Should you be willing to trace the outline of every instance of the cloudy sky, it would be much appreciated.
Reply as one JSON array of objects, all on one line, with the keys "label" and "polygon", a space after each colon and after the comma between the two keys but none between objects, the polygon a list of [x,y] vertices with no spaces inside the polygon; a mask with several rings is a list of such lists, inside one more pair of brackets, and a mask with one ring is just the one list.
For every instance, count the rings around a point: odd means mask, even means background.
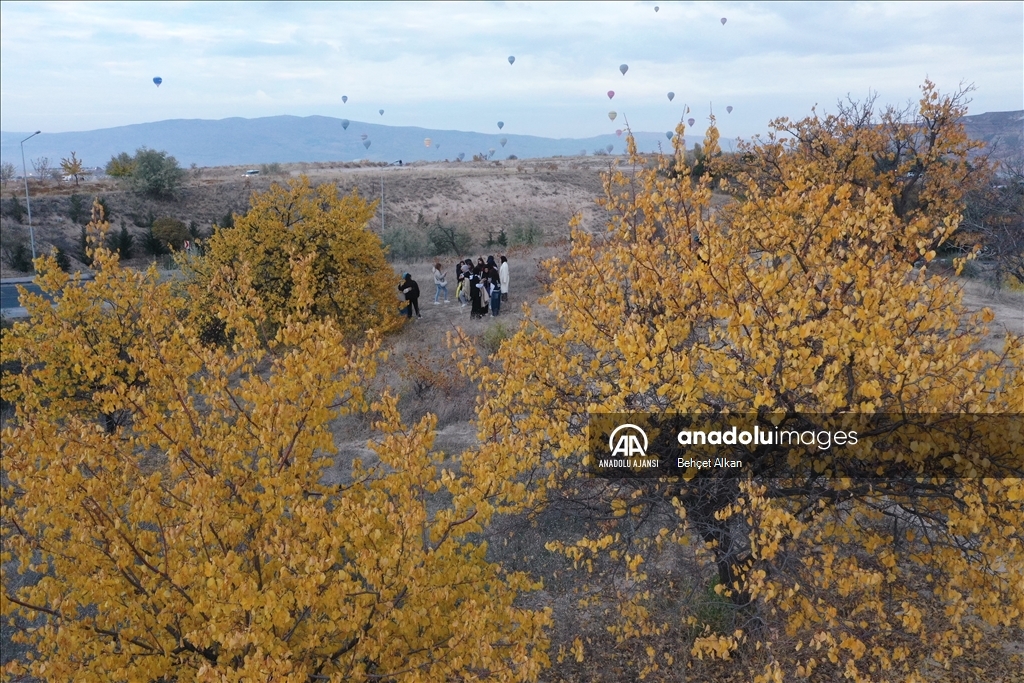
[{"label": "cloudy sky", "polygon": [[[1024,109],[1024,3],[685,3],[660,1],[609,3],[307,3],[0,3],[0,127],[5,131],[74,131],[169,119],[325,115],[397,125],[491,132],[502,119],[505,133],[576,137],[607,133],[627,121],[634,130],[661,131],[675,126],[687,104],[698,120],[714,110],[724,136],[747,136],[763,131],[774,116],[805,116],[815,104],[826,111],[847,94],[860,99],[874,89],[882,102],[903,103],[915,98],[926,77],[948,92],[963,82],[976,86],[970,113]],[[609,109],[620,114],[614,125],[608,119]]]}]

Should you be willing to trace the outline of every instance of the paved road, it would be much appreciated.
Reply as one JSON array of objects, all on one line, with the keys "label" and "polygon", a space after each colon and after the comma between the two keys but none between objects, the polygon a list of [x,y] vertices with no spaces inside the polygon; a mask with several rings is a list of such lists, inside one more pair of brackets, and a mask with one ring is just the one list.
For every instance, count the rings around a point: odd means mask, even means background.
[{"label": "paved road", "polygon": [[[20,308],[18,286],[19,285],[4,283],[0,285],[0,309]],[[30,292],[37,294],[41,293],[41,289],[38,285],[30,283],[24,283],[20,285]]]}]

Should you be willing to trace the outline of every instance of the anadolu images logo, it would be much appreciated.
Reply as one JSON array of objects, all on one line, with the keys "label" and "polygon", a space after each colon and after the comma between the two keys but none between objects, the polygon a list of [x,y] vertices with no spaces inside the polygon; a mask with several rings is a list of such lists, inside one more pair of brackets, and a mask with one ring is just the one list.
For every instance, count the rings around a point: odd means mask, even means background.
[{"label": "anadolu images logo", "polygon": [[636,425],[627,423],[619,426],[612,431],[608,443],[612,457],[620,456],[626,458],[645,457],[648,446],[648,438],[644,430]]}]

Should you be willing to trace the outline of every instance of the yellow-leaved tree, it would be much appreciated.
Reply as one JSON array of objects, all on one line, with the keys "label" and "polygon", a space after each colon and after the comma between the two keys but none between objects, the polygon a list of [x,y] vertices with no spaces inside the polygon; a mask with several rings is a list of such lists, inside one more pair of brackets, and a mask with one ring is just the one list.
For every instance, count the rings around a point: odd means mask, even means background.
[{"label": "yellow-leaved tree", "polygon": [[356,192],[342,197],[334,184],[311,185],[307,177],[303,176],[284,185],[275,183],[267,192],[253,194],[249,211],[235,217],[233,226],[216,229],[205,245],[205,256],[186,259],[201,285],[193,294],[200,311],[205,309],[207,300],[200,294],[224,266],[233,267],[243,261],[249,264],[253,285],[270,317],[276,318],[293,304],[296,286],[290,264],[292,259],[315,254],[311,264],[312,314],[333,317],[340,330],[356,335],[369,327],[383,332],[396,326],[397,304],[393,271],[387,262],[381,240],[367,227],[376,206],[363,200]]},{"label": "yellow-leaved tree", "polygon": [[[547,611],[522,608],[515,598],[536,586],[523,573],[507,572],[488,561],[477,538],[492,517],[493,476],[465,470],[433,448],[434,417],[403,425],[391,395],[367,395],[381,353],[376,333],[357,342],[332,318],[313,315],[318,293],[314,253],[290,258],[290,309],[277,321],[275,337],[264,341],[265,306],[244,262],[210,280],[211,315],[223,321],[232,345],[205,344],[187,323],[189,303],[176,298],[172,284],[119,267],[116,255],[100,247],[93,252],[96,280],[69,285],[52,258],[37,259],[41,285],[56,301],[28,300],[31,317],[5,334],[3,356],[12,370],[3,376],[4,398],[17,406],[3,433],[3,616],[26,627],[16,636],[30,648],[28,656],[7,663],[5,677],[25,673],[41,680],[211,681],[533,681],[545,663]],[[340,415],[370,409],[375,417],[374,463],[352,462],[340,485],[324,483],[335,450],[332,422]],[[96,417],[122,416],[112,425]]]},{"label": "yellow-leaved tree", "polygon": [[[548,264],[552,275],[545,301],[559,316],[553,328],[528,318],[497,354],[497,367],[478,364],[467,347],[463,364],[487,393],[478,410],[480,454],[502,453],[501,486],[526,492],[508,512],[558,506],[588,525],[585,533],[553,539],[549,546],[585,569],[589,603],[618,610],[608,629],[610,660],[594,670],[622,680],[612,665],[630,663],[636,676],[683,676],[695,666],[719,680],[929,681],[943,667],[984,679],[1024,617],[1024,455],[1019,414],[996,423],[1004,432],[971,435],[955,418],[966,413],[1013,414],[1024,412],[1024,339],[1009,334],[998,352],[984,349],[991,313],[968,311],[955,280],[929,272],[935,250],[958,227],[961,190],[973,171],[960,119],[966,109],[962,93],[945,97],[927,82],[915,116],[853,108],[831,117],[774,122],[775,135],[747,147],[738,200],[713,203],[710,174],[692,182],[678,127],[674,158],[644,159],[629,138],[632,170],[608,174],[604,205],[614,215],[603,235],[574,230],[570,256]],[[753,452],[753,478],[602,479],[585,476],[590,416],[615,413],[747,414],[814,425],[816,416],[870,414],[880,433],[946,416],[940,452],[897,440],[882,452],[869,480],[758,468],[771,449]],[[696,558],[712,568],[716,615],[699,614],[691,604],[703,589],[671,563],[691,538],[698,542]],[[720,157],[713,118],[703,148],[710,169]]]}]

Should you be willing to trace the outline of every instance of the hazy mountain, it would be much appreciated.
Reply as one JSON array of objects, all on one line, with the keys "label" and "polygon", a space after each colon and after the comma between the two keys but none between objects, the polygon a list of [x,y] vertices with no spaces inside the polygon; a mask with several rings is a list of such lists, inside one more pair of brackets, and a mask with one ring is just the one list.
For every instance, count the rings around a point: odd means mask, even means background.
[{"label": "hazy mountain", "polygon": [[[218,120],[170,120],[89,131],[38,135],[25,145],[26,158],[33,159],[45,156],[56,162],[74,150],[87,166],[102,166],[115,154],[144,146],[169,152],[185,166],[195,163],[201,166],[240,165],[277,162],[373,160],[384,161],[405,161],[454,159],[461,151],[470,160],[474,154],[487,154],[493,148],[495,160],[514,155],[523,158],[578,155],[584,149],[588,155],[613,144],[613,153],[623,153],[626,139],[613,134],[579,139],[553,139],[534,136],[435,130],[416,127],[397,127],[352,120],[346,131],[341,119],[319,116],[276,116],[255,119],[233,118]],[[0,136],[0,156],[21,168],[19,143],[28,133],[2,132]],[[642,151],[652,151],[668,143],[665,133],[636,133],[638,145]],[[361,138],[364,133],[371,145],[366,149]],[[424,144],[424,138],[431,138],[433,145],[428,149]],[[508,139],[504,148],[500,143],[502,137]],[[731,141],[722,141],[727,149]]]},{"label": "hazy mountain", "polygon": [[994,157],[1001,159],[1009,159],[1017,156],[1024,155],[1024,111],[1011,111],[1007,112],[990,112],[978,115],[965,117],[965,128],[967,133],[971,138],[984,141]]},{"label": "hazy mountain", "polygon": [[[524,158],[579,155],[584,149],[588,155],[612,145],[612,153],[623,153],[626,139],[612,134],[586,138],[555,139],[523,135],[434,130],[416,127],[397,127],[352,120],[346,131],[340,118],[277,116],[252,119],[234,118],[219,120],[170,120],[89,131],[40,134],[26,144],[25,155],[29,160],[48,156],[54,165],[74,150],[87,166],[103,166],[116,153],[144,146],[169,152],[185,166],[254,165],[273,162],[344,161],[366,158],[379,161],[451,160],[463,152],[467,158],[494,150],[494,158],[503,159],[513,155]],[[1024,111],[988,113],[966,117],[968,134],[995,146],[998,155],[1004,157],[1021,148]],[[4,132],[0,134],[0,157],[21,167],[19,143],[28,133]],[[669,144],[664,133],[640,132],[635,134],[640,151],[654,151]],[[687,136],[687,145],[700,141],[701,135]],[[725,150],[735,146],[734,140],[722,139]],[[368,149],[363,146],[362,134],[371,143]],[[431,138],[433,145],[427,149],[423,139]],[[508,139],[504,148],[499,144],[502,138]]]}]

